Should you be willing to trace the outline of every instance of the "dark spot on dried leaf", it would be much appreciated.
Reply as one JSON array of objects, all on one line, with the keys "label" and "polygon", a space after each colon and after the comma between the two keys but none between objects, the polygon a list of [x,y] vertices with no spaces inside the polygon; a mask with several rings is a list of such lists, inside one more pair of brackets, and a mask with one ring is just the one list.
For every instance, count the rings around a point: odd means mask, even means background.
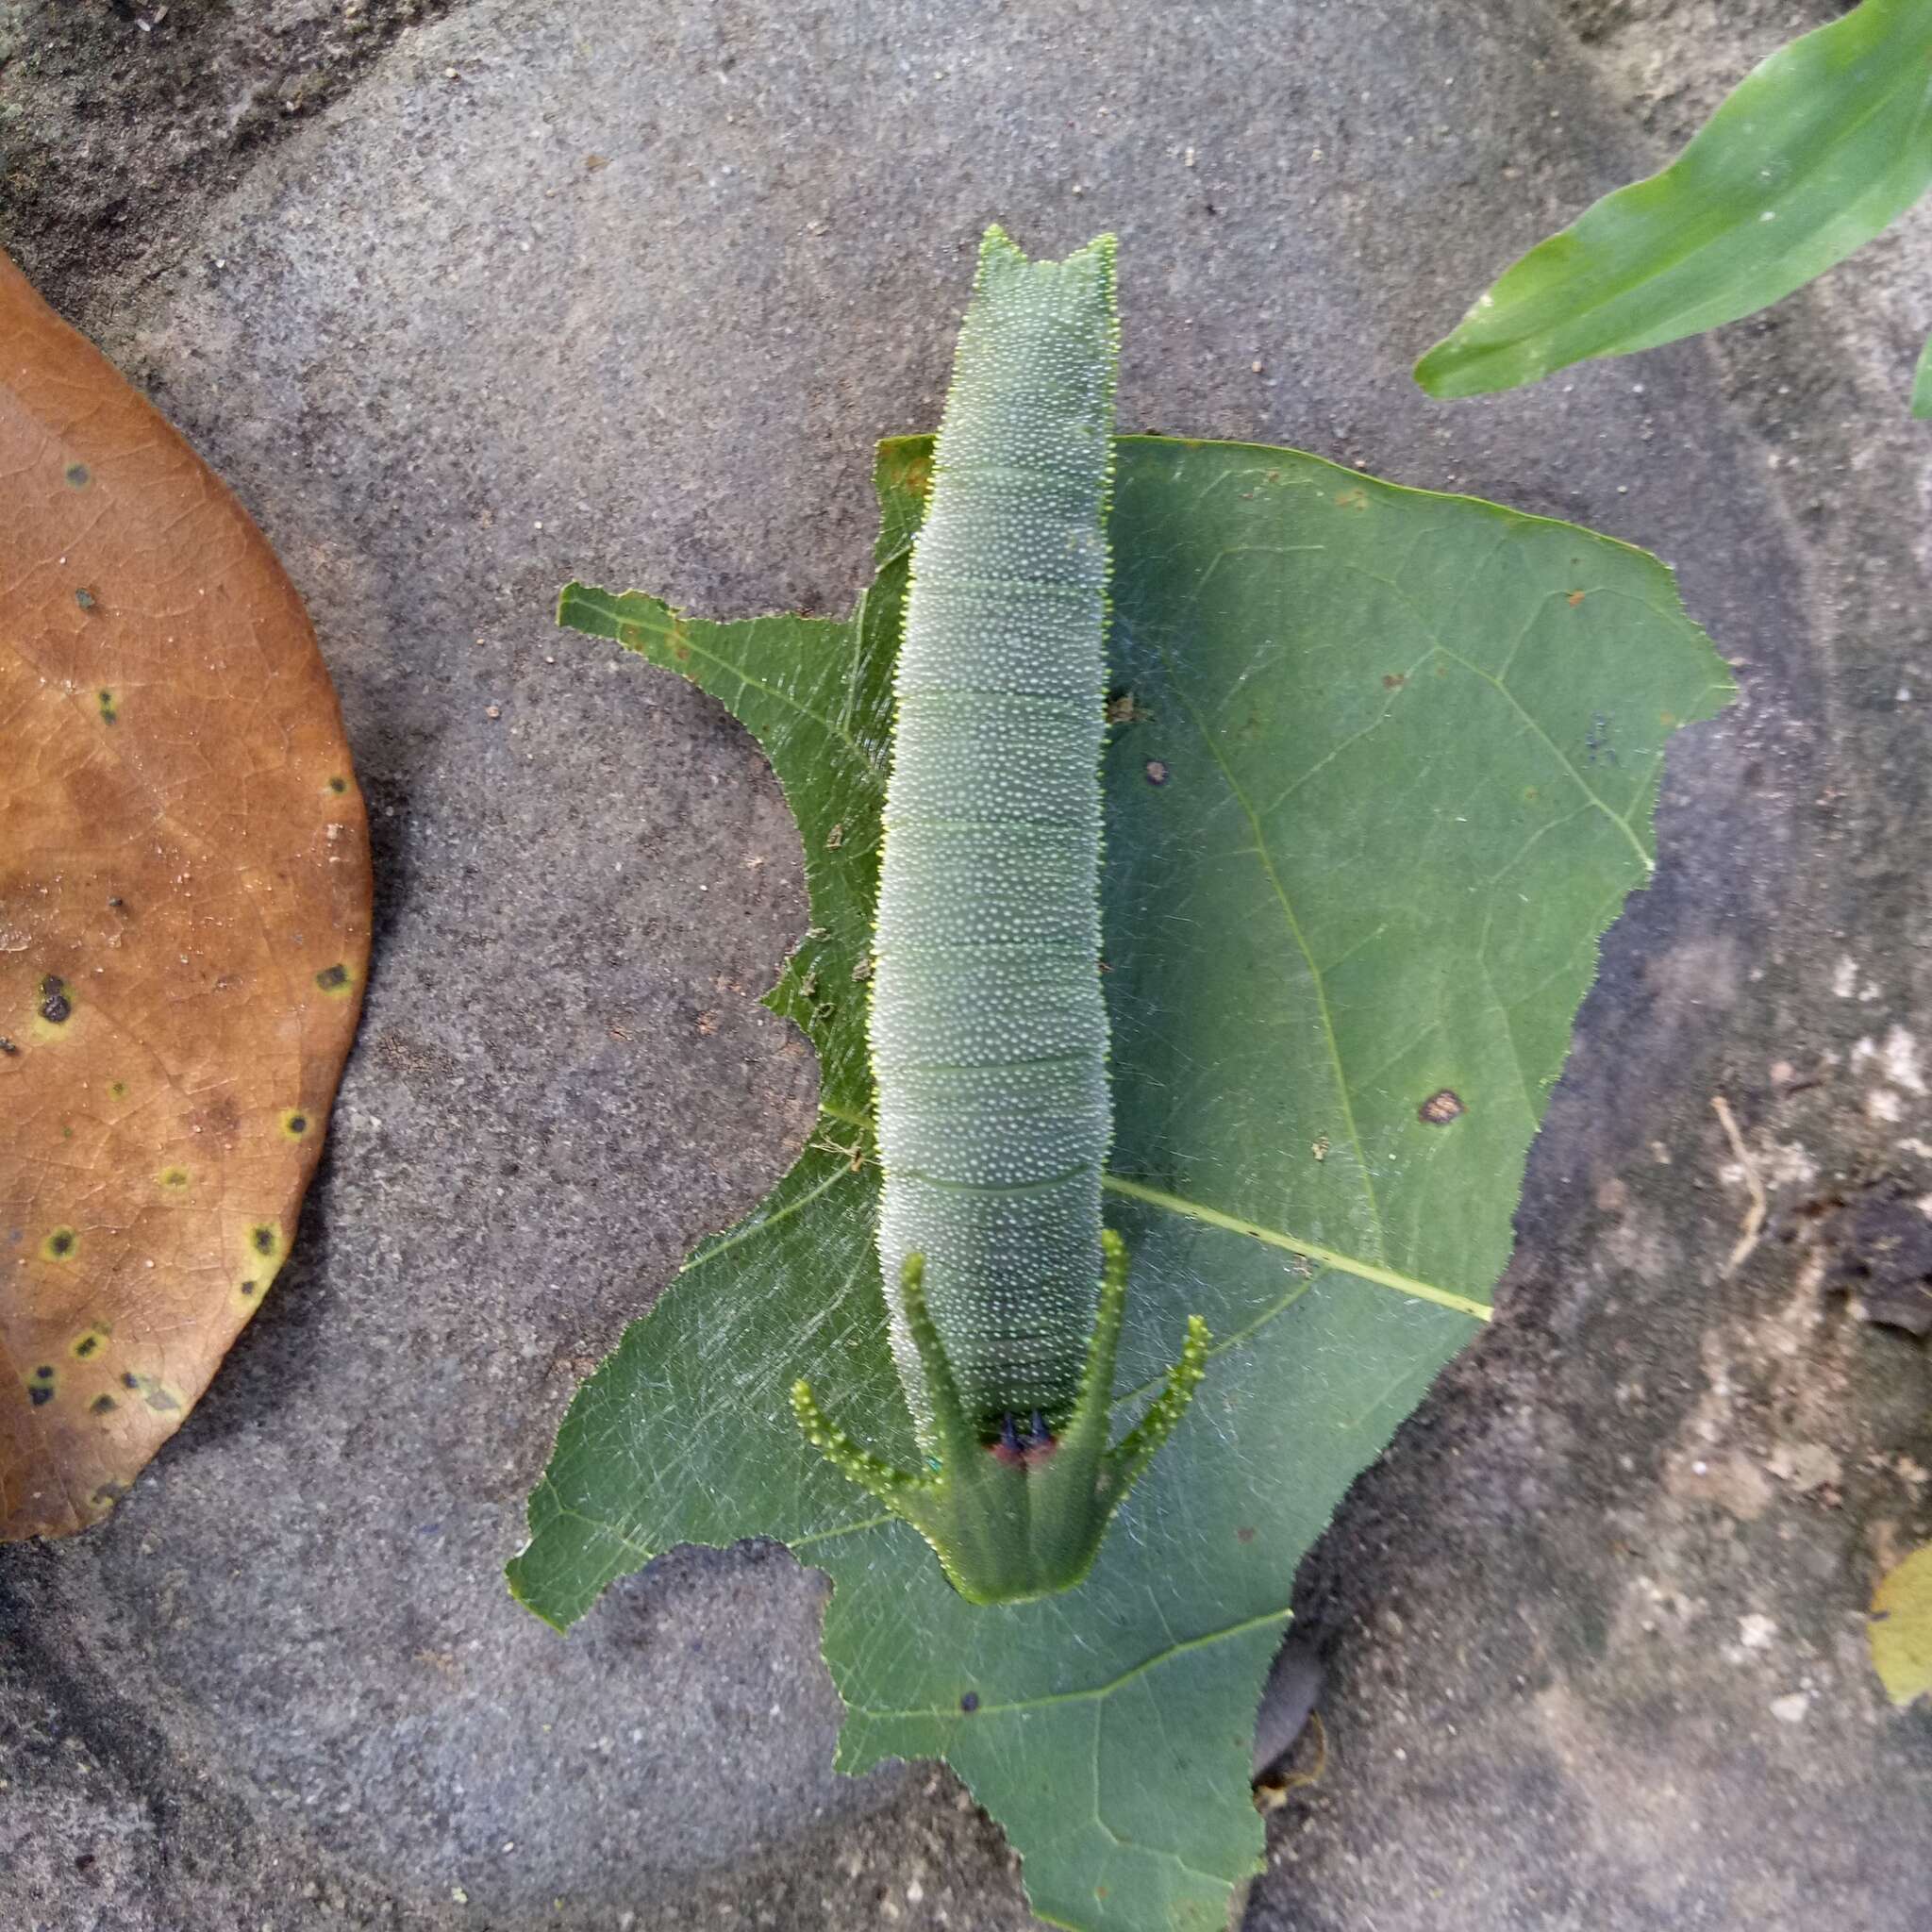
[{"label": "dark spot on dried leaf", "polygon": [[338,996],[344,993],[353,986],[353,976],[345,964],[339,962],[321,970],[315,976],[315,984],[321,991]]},{"label": "dark spot on dried leaf", "polygon": [[113,725],[119,722],[119,713],[111,691],[104,689],[98,692],[99,713],[105,724]]},{"label": "dark spot on dried leaf", "polygon": [[97,608],[97,600],[92,592],[85,588],[76,588],[75,594],[75,605],[84,612],[91,612]]},{"label": "dark spot on dried leaf", "polygon": [[72,1016],[73,1005],[63,980],[57,975],[48,974],[41,982],[41,1004],[39,1009],[42,1019],[52,1024],[62,1024]]},{"label": "dark spot on dried leaf", "polygon": [[42,1244],[42,1252],[44,1257],[51,1260],[63,1261],[72,1258],[78,1249],[79,1241],[76,1231],[70,1226],[59,1226],[50,1232]]},{"label": "dark spot on dried leaf", "polygon": [[95,1397],[90,1405],[90,1411],[96,1415],[105,1415],[113,1411],[117,1407],[116,1399],[110,1394],[103,1392]]},{"label": "dark spot on dried leaf", "polygon": [[92,478],[87,465],[76,462],[69,465],[64,473],[65,481],[72,487],[78,489],[86,487]]}]

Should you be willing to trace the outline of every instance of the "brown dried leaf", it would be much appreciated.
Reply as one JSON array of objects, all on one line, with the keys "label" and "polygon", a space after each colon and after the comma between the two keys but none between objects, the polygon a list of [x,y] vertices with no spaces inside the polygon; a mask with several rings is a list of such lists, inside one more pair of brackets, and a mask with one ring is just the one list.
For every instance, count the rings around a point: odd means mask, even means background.
[{"label": "brown dried leaf", "polygon": [[178,436],[91,345],[58,320],[0,254],[0,1539],[69,1533],[102,1517],[196,1401],[286,1258],[359,1008],[368,956],[372,891],[366,820],[329,678],[297,596],[248,515]]}]

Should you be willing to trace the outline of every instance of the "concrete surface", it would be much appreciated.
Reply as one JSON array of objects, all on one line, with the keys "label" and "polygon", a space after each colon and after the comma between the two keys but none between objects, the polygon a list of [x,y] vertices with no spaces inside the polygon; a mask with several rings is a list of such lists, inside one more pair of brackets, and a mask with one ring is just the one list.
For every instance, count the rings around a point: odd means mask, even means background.
[{"label": "concrete surface", "polygon": [[[814,1650],[821,1582],[769,1547],[667,1557],[560,1641],[511,1607],[498,1577],[569,1391],[699,1237],[753,1203],[810,1125],[810,1056],[755,1000],[804,923],[795,843],[770,774],[715,706],[547,625],[563,577],[640,583],[705,612],[844,608],[866,574],[872,440],[931,421],[974,236],[995,214],[1041,251],[1113,225],[1123,240],[1124,425],[1291,442],[1396,477],[1572,517],[1658,548],[1745,682],[1745,702],[1674,753],[1657,882],[1616,930],[1532,1170],[1498,1328],[1447,1377],[1306,1564],[1297,1600],[1329,1658],[1326,1773],[1276,1815],[1250,1928],[1913,1928],[1932,1892],[1932,1713],[1889,1711],[1865,1666],[1860,1612],[1882,1559],[1932,1534],[1926,1347],[1825,1291],[1884,1190],[1910,1204],[1932,1186],[1924,858],[1928,443],[1903,401],[1932,304],[1924,215],[1808,295],[1725,334],[1476,405],[1429,405],[1404,372],[1509,255],[1669,150],[1754,58],[1833,10],[1821,0],[1148,5],[460,4],[119,7],[0,6],[0,241],[169,410],[255,510],[308,598],[337,675],[378,832],[379,950],[368,1017],[293,1264],[199,1410],[107,1526],[72,1543],[0,1551],[0,1924],[53,1931],[1021,1924],[1025,1914],[999,1836],[931,1766],[845,1782],[829,1770],[838,1703]],[[1726,1275],[1747,1191],[1709,1102],[1725,1094],[1773,1203],[1771,1234]]]}]

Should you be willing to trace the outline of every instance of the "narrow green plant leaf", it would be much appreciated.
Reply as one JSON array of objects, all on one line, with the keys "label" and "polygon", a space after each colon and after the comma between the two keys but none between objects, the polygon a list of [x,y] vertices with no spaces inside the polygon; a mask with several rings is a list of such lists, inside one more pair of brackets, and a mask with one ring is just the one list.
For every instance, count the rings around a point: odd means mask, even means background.
[{"label": "narrow green plant leaf", "polygon": [[1024,1606],[974,1607],[949,1588],[916,1532],[880,1511],[802,1441],[787,1395],[798,1375],[902,1465],[913,1441],[889,1357],[873,1232],[877,1192],[865,1088],[863,1000],[892,653],[930,444],[911,438],[882,446],[880,573],[852,620],[699,624],[641,594],[570,589],[562,618],[691,677],[741,715],[768,753],[802,829],[813,930],[771,999],[808,1028],[826,1073],[817,1134],[789,1176],[743,1224],[707,1243],[576,1397],[530,1507],[530,1544],[509,1568],[516,1595],[561,1628],[612,1581],[673,1544],[773,1535],[833,1577],[824,1652],[848,1708],[838,1762],[854,1773],[891,1757],[948,1758],[1020,1849],[1034,1909],[1055,1923],[1103,1932],[1217,1932],[1262,1842],[1247,1790],[1254,1713],[1302,1555],[1444,1362],[1478,1330],[1508,1245],[1524,1162],[1607,923],[1650,870],[1650,820],[1667,737],[1724,702],[1729,682],[1656,559],[1603,538],[1480,503],[1398,489],[1288,450],[1128,437],[1118,443],[1105,922],[1116,1120],[1108,1207],[1134,1258],[1116,1402],[1132,1414],[1199,1310],[1217,1339],[1205,1383],[1076,1590]]},{"label": "narrow green plant leaf", "polygon": [[1732,321],[1774,303],[1824,272],[1882,231],[1932,185],[1932,8],[1923,0],[1866,0],[1853,12],[1791,42],[1762,63],[1729,95],[1670,169],[1602,198],[1573,225],[1525,254],[1480,298],[1453,334],[1424,356],[1414,373],[1423,389],[1442,399],[1527,385],[1583,358],[1630,354]]},{"label": "narrow green plant leaf", "polygon": [[1932,340],[1928,340],[1916,366],[1911,401],[1911,412],[1914,418],[1921,420],[1932,419]]}]

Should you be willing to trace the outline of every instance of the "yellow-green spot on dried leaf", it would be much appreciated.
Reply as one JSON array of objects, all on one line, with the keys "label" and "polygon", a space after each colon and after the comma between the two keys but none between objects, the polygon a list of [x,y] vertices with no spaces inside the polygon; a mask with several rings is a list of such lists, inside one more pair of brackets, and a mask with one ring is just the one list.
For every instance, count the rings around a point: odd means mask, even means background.
[{"label": "yellow-green spot on dried leaf", "polygon": [[1874,1666],[1892,1704],[1902,1707],[1932,1692],[1932,1543],[1915,1550],[1880,1581],[1873,1599],[1868,1637]]},{"label": "yellow-green spot on dried leaf", "polygon": [[184,1406],[180,1392],[157,1376],[139,1373],[130,1373],[123,1375],[123,1385],[137,1392],[146,1408],[157,1413],[166,1414],[178,1412]]},{"label": "yellow-green spot on dried leaf", "polygon": [[105,1324],[95,1324],[78,1334],[70,1344],[70,1353],[76,1360],[85,1361],[94,1358],[110,1339],[112,1330]]},{"label": "yellow-green spot on dried leaf", "polygon": [[339,774],[328,778],[325,789],[332,794],[342,795],[348,791],[348,780]]},{"label": "yellow-green spot on dried leaf", "polygon": [[279,1118],[279,1129],[285,1140],[299,1141],[305,1139],[312,1128],[312,1119],[307,1109],[291,1108],[283,1110]]},{"label": "yellow-green spot on dried leaf", "polygon": [[357,984],[356,975],[346,963],[337,962],[316,973],[314,982],[317,988],[325,994],[335,998],[346,998],[354,991]]},{"label": "yellow-green spot on dried leaf", "polygon": [[[366,976],[370,892],[366,821],[329,676],[291,586],[232,496],[112,366],[58,319],[0,256],[0,475],[8,480],[0,533],[0,1011],[6,1093],[0,1116],[0,1228],[24,1230],[0,1304],[0,1385],[26,1389],[29,1401],[0,1401],[0,1540],[70,1533],[99,1518],[189,1413],[258,1300],[236,1290],[281,1265],[317,1156]],[[310,1125],[299,1139],[265,1129],[297,1094]],[[199,667],[247,664],[248,675],[203,678]],[[249,1243],[256,1225],[274,1231],[267,1261]],[[334,964],[333,998],[320,998],[311,982]]]},{"label": "yellow-green spot on dried leaf", "polygon": [[267,1259],[274,1259],[280,1252],[281,1241],[280,1230],[272,1224],[258,1224],[250,1229],[248,1240],[250,1250],[256,1257]]}]

